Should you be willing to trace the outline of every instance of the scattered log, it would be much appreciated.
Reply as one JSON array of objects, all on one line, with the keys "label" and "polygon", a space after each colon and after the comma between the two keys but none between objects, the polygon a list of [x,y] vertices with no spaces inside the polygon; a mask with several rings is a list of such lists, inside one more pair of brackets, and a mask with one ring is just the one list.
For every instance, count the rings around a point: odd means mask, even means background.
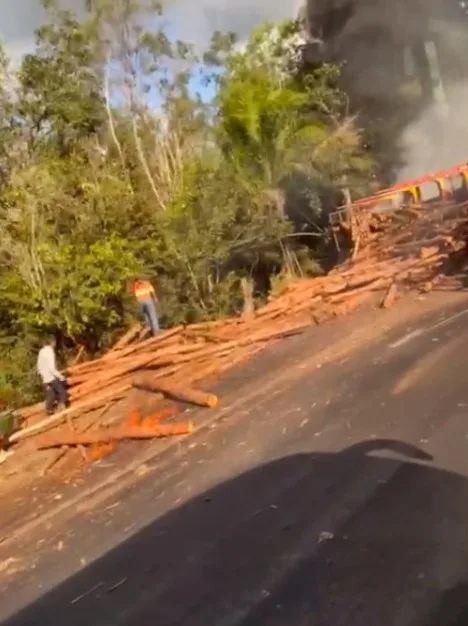
[{"label": "scattered log", "polygon": [[40,476],[44,476],[64,457],[69,449],[69,445],[61,445],[55,453],[51,453],[54,455],[48,458],[46,462],[40,471]]},{"label": "scattered log", "polygon": [[95,430],[85,433],[72,433],[68,432],[46,435],[44,435],[36,441],[36,449],[41,450],[65,446],[85,446],[110,443],[125,440],[136,440],[158,438],[189,434],[193,432],[193,422],[183,422],[185,423],[165,424],[153,426],[124,426],[112,428]]},{"label": "scattered log", "polygon": [[[143,339],[141,327],[133,327],[119,340],[111,351],[94,360],[69,366],[68,371],[72,402],[72,408],[44,420],[42,403],[22,409],[20,415],[28,424],[12,436],[12,442],[17,443],[46,431],[58,428],[64,420],[81,418],[72,435],[86,434],[81,427],[88,420],[82,416],[113,398],[125,396],[143,380],[150,383],[151,403],[167,396],[204,406],[216,404],[212,396],[192,387],[209,377],[218,376],[274,341],[303,332],[313,324],[320,324],[371,303],[384,308],[390,307],[402,290],[426,291],[433,288],[448,268],[466,272],[466,245],[468,238],[468,204],[456,206],[411,212],[400,211],[391,216],[360,216],[356,228],[359,240],[354,250],[354,259],[350,259],[327,274],[291,282],[281,293],[270,297],[268,303],[258,308],[253,318],[249,307],[245,320],[233,318],[178,327],[161,332],[158,336]],[[113,424],[121,418],[117,412],[107,420]],[[459,278],[450,288],[461,288]],[[246,295],[251,293],[244,284]],[[438,288],[445,289],[443,282]]]},{"label": "scattered log", "polygon": [[140,335],[142,328],[141,324],[136,324],[130,328],[117,342],[113,347],[109,353],[110,354],[114,353],[118,351],[127,346],[135,339]]},{"label": "scattered log", "polygon": [[155,353],[153,352],[146,352],[136,357],[127,356],[121,359],[114,365],[109,364],[106,368],[95,374],[90,378],[83,375],[69,378],[69,384],[72,386],[77,386],[77,389],[73,389],[71,394],[72,398],[85,395],[99,386],[103,386],[121,378],[126,375],[143,368],[153,363],[156,363],[161,366],[166,365],[171,365],[177,355],[196,352],[200,350],[200,344],[190,344],[164,348]]},{"label": "scattered log", "polygon": [[377,278],[377,279],[367,284],[363,287],[347,290],[346,292],[335,295],[330,298],[330,304],[338,304],[350,298],[352,299],[359,295],[382,290],[388,287],[389,279]]},{"label": "scattered log", "polygon": [[165,344],[170,343],[177,338],[177,336],[183,333],[184,327],[180,325],[170,329],[161,332],[155,336],[144,340],[137,344],[133,344],[121,350],[118,355],[110,353],[104,355],[101,360],[104,364],[109,360],[113,360],[118,356],[119,359],[133,354],[137,352],[141,354],[145,352],[151,352]]},{"label": "scattered log", "polygon": [[183,332],[184,326],[178,326],[162,332],[157,336],[123,348],[117,351],[111,351],[105,354],[101,357],[92,361],[89,361],[67,369],[68,377],[72,380],[74,376],[85,374],[86,375],[97,370],[104,370],[108,365],[110,361],[114,362],[122,359],[135,353],[141,354],[150,352],[155,348],[171,342],[171,340],[177,340],[177,336]]},{"label": "scattered log", "polygon": [[432,291],[434,286],[432,282],[431,281],[427,281],[427,282],[422,284],[420,288],[421,293],[428,293]]},{"label": "scattered log", "polygon": [[76,355],[75,356],[72,361],[72,365],[77,365],[80,361],[85,351],[85,347],[82,345],[81,345]]},{"label": "scattered log", "polygon": [[98,394],[74,405],[69,408],[50,416],[31,426],[22,429],[12,434],[9,440],[10,444],[20,441],[33,436],[50,429],[60,424],[69,417],[75,414],[86,412],[92,409],[98,408],[112,399],[124,394],[131,389],[131,385],[126,383],[117,388],[111,389],[101,395]]},{"label": "scattered log", "polygon": [[397,284],[394,282],[392,282],[381,304],[381,308],[387,309],[391,307],[394,303],[396,299],[398,291]]},{"label": "scattered log", "polygon": [[133,384],[134,388],[152,392],[161,393],[170,398],[205,407],[213,408],[218,405],[218,396],[200,390],[196,390],[170,381],[160,380],[155,380],[148,377],[141,377],[134,380]]},{"label": "scattered log", "polygon": [[439,252],[439,247],[437,246],[432,246],[430,247],[422,247],[420,250],[419,255],[421,259],[426,260],[431,257],[437,255]]}]

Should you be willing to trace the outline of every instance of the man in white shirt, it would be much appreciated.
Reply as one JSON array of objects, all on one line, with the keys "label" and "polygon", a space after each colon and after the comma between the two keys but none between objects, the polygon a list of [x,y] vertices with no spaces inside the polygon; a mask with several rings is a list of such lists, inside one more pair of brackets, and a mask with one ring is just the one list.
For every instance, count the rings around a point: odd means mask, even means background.
[{"label": "man in white shirt", "polygon": [[38,353],[37,364],[37,370],[45,387],[46,393],[46,411],[49,416],[54,413],[57,404],[61,404],[68,408],[70,404],[64,376],[56,369],[56,359],[55,352],[56,342],[55,337],[50,337]]}]

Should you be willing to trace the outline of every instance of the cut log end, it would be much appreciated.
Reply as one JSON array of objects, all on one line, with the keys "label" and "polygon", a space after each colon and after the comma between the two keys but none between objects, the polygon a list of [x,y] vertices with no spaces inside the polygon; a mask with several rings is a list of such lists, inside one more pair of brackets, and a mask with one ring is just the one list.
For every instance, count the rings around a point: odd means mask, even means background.
[{"label": "cut log end", "polygon": [[219,403],[219,399],[218,396],[211,394],[209,394],[207,400],[207,405],[209,408],[213,408],[217,407]]},{"label": "cut log end", "polygon": [[394,281],[390,286],[381,304],[381,308],[386,309],[390,308],[395,302],[397,297],[398,291],[397,285]]}]

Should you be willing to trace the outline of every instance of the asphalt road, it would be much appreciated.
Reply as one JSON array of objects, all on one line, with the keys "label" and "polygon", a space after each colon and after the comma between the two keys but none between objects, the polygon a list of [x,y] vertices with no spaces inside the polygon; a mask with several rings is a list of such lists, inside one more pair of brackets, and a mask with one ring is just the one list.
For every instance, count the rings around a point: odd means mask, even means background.
[{"label": "asphalt road", "polygon": [[249,409],[221,422],[162,466],[143,467],[141,479],[97,511],[91,510],[63,528],[50,526],[50,533],[29,537],[38,557],[3,586],[0,617],[4,626],[65,623],[69,626],[285,626],[465,626],[468,622],[468,312],[460,308],[444,318],[432,316],[413,329],[396,332],[344,361],[309,370],[292,380],[286,389],[273,390]]}]

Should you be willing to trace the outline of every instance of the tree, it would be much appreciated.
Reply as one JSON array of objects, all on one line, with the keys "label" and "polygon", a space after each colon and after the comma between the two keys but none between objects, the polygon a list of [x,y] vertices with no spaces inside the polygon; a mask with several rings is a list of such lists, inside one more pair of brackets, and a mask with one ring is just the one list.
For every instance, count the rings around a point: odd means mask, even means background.
[{"label": "tree", "polygon": [[[315,237],[320,234],[314,222],[321,208],[319,193],[322,185],[340,187],[343,176],[359,178],[367,163],[353,120],[346,115],[345,98],[336,85],[337,68],[325,67],[311,73],[301,72],[297,23],[269,24],[253,34],[243,54],[235,50],[233,34],[214,33],[211,48],[201,61],[188,43],[169,40],[159,6],[135,0],[92,0],[83,19],[48,2],[49,22],[37,31],[35,51],[24,58],[15,88],[0,90],[1,164],[7,164],[0,185],[0,340],[3,360],[0,364],[0,399],[20,388],[34,392],[34,357],[40,336],[54,331],[66,353],[83,346],[89,355],[101,352],[135,319],[135,308],[127,283],[142,272],[154,282],[160,295],[162,322],[167,325],[228,315],[243,309],[241,285],[255,285],[254,297],[266,297],[272,277],[286,270],[297,274],[319,270],[299,220],[291,221],[288,215],[305,214]],[[193,89],[200,76],[212,81],[218,95],[208,104]],[[9,64],[0,58],[0,68],[6,77]]]},{"label": "tree", "polygon": [[[336,67],[324,66],[300,77],[297,71],[287,75],[285,68],[298,58],[290,43],[281,46],[281,32],[290,42],[291,32],[286,22],[280,30],[269,24],[253,34],[244,52],[232,55],[227,64],[227,70],[220,80],[218,133],[224,150],[245,180],[257,182],[274,199],[280,214],[285,212],[284,186],[295,174],[308,179],[311,192],[324,185],[339,187],[352,177],[361,179],[368,174],[372,163],[362,146],[355,120],[347,115],[344,94],[336,87],[339,71]],[[276,59],[285,49],[290,51],[290,56],[280,67]],[[273,62],[269,61],[269,49]]]},{"label": "tree", "polygon": [[63,154],[78,140],[97,132],[102,126],[104,118],[104,109],[98,70],[98,61],[89,34],[88,24],[82,24],[72,12],[59,9],[52,2],[46,2],[51,22],[36,30],[36,48],[35,53],[24,55],[18,77],[19,82],[18,97],[18,112],[22,119],[24,128],[28,130],[28,142],[31,152],[39,145],[56,148]]}]

